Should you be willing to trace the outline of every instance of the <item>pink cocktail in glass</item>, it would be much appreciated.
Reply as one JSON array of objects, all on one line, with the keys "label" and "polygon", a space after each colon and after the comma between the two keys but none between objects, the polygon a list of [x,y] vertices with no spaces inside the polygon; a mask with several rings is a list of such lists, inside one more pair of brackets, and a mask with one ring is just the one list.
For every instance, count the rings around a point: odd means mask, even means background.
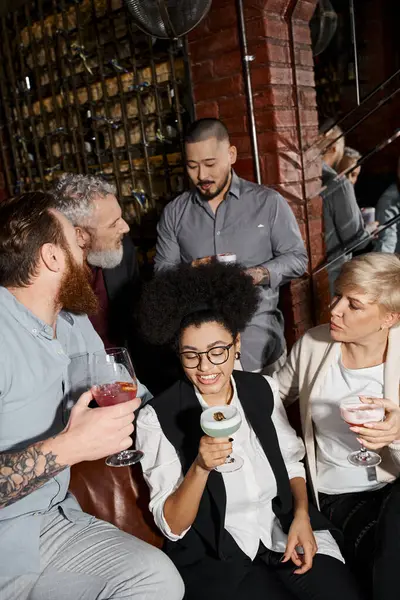
[{"label": "pink cocktail in glass", "polygon": [[[341,403],[340,407],[340,411],[342,419],[351,426],[363,426],[368,424],[382,421],[385,416],[385,410],[383,406],[379,404],[367,404],[349,400]],[[351,464],[355,466],[361,466],[365,467],[376,466],[380,464],[381,458],[378,453],[368,450],[363,445],[360,450],[352,452],[348,455],[348,459]]]},{"label": "pink cocktail in glass", "polygon": [[100,407],[101,406],[110,406],[132,400],[136,398],[137,391],[137,387],[135,384],[126,382],[113,382],[113,383],[98,385],[93,388],[93,395]]},{"label": "pink cocktail in glass", "polygon": [[[94,384],[92,388],[93,396],[100,407],[104,408],[127,402],[136,399],[138,387],[134,369],[128,352],[126,348],[107,348],[94,353],[91,360],[92,384]],[[142,451],[130,448],[107,457],[106,462],[107,466],[119,467],[132,465],[140,461],[143,457]]]}]

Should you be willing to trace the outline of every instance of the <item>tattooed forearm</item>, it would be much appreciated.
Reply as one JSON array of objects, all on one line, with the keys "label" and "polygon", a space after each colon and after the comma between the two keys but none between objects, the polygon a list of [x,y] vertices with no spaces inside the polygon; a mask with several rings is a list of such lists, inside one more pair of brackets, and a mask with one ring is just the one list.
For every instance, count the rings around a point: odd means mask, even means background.
[{"label": "tattooed forearm", "polygon": [[63,470],[67,466],[58,464],[56,455],[44,448],[44,441],[17,452],[0,454],[0,508],[3,508],[15,502],[28,495],[43,485],[49,480]]},{"label": "tattooed forearm", "polygon": [[264,267],[259,266],[257,267],[251,267],[246,270],[246,274],[250,275],[253,279],[254,285],[269,285],[270,281],[270,277],[268,269]]}]

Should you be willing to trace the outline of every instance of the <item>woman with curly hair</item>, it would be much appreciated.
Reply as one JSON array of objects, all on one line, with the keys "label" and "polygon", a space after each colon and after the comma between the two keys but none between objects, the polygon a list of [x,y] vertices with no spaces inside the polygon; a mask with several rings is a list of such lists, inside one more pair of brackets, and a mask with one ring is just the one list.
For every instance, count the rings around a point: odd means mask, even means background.
[{"label": "woman with curly hair", "polygon": [[[141,320],[144,335],[153,343],[172,343],[180,358],[184,375],[171,388],[154,399],[139,412],[137,423],[137,447],[145,453],[142,462],[144,476],[150,489],[150,506],[155,522],[166,538],[165,550],[178,568],[185,583],[187,600],[248,600],[307,600],[351,600],[360,598],[329,529],[334,527],[315,509],[308,505],[303,464],[304,446],[288,423],[276,384],[270,377],[234,370],[235,359],[240,358],[240,335],[258,306],[258,289],[239,266],[217,264],[195,266],[181,265],[158,276],[149,283],[142,297]],[[239,415],[240,427],[232,437],[218,438],[203,434],[200,424],[202,412],[210,408],[216,422],[228,414]],[[233,441],[235,453],[240,457],[236,471],[229,470]]]}]

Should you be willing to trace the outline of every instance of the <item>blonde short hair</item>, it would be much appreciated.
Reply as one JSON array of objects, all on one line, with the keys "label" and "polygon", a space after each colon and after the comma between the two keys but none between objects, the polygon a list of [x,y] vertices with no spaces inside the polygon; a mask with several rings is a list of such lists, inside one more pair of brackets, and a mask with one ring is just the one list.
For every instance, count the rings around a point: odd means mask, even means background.
[{"label": "blonde short hair", "polygon": [[336,281],[335,288],[338,293],[345,295],[353,291],[367,294],[371,299],[372,303],[377,303],[389,312],[393,312],[400,313],[400,255],[396,254],[372,252],[354,258],[343,265],[339,276]]}]

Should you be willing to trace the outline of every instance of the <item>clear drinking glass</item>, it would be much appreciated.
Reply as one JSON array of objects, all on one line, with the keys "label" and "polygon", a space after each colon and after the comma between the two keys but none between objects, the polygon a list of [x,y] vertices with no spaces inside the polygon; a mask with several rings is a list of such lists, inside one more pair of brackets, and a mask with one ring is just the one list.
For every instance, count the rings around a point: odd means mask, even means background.
[{"label": "clear drinking glass", "polygon": [[[206,435],[216,438],[224,438],[232,436],[239,428],[242,421],[240,413],[235,407],[225,405],[211,407],[204,410],[201,416],[200,424],[202,429]],[[232,452],[226,459],[225,464],[214,468],[217,471],[223,473],[236,471],[242,467],[244,459]]]},{"label": "clear drinking glass", "polygon": [[237,258],[236,254],[232,253],[223,253],[221,254],[217,254],[216,257],[217,262],[223,263],[226,264],[234,264],[237,262]]},{"label": "clear drinking glass", "polygon": [[[109,406],[125,402],[136,398],[137,390],[137,382],[133,366],[127,349],[123,348],[109,348],[93,354],[91,367],[92,375],[93,395],[97,403],[102,407]],[[106,462],[107,466],[119,467],[132,465],[140,461],[143,456],[143,452],[132,449],[128,449],[107,457]]]},{"label": "clear drinking glass", "polygon": [[[385,411],[384,407],[378,404],[368,404],[362,403],[357,399],[349,399],[341,403],[340,408],[341,418],[347,423],[352,426],[361,426],[370,423],[383,421],[385,415]],[[382,459],[378,453],[367,449],[362,445],[360,450],[352,452],[347,457],[350,463],[355,466],[370,467],[379,465]]]}]

